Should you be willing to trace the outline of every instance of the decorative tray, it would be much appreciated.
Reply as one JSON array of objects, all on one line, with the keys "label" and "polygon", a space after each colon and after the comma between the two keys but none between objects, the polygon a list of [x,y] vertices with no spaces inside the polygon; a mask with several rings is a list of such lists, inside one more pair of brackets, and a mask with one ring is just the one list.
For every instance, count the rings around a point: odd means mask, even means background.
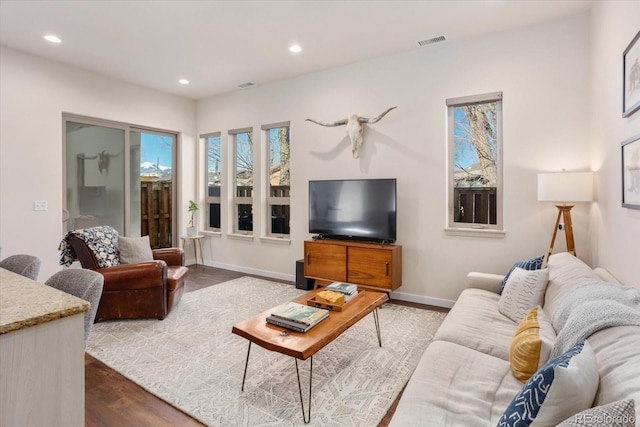
[{"label": "decorative tray", "polygon": [[342,311],[345,306],[355,299],[357,299],[360,294],[358,291],[358,294],[350,298],[348,301],[341,304],[334,304],[327,302],[322,302],[316,301],[315,295],[306,301],[307,305],[319,308],[321,308],[333,311]]}]

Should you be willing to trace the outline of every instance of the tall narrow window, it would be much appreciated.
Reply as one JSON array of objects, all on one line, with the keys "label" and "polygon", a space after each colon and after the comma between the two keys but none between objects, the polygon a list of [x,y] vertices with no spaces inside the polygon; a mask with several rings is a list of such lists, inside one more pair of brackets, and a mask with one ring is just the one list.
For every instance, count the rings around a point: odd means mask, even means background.
[{"label": "tall narrow window", "polygon": [[221,178],[222,174],[221,149],[221,143],[220,132],[205,135],[201,135],[205,143],[206,161],[205,169],[206,173],[205,180],[206,185],[205,189],[206,216],[207,220],[206,225],[206,229],[212,231],[221,231]]},{"label": "tall narrow window", "polygon": [[266,133],[266,139],[268,142],[268,164],[266,181],[268,182],[267,212],[268,218],[267,222],[268,226],[267,235],[279,237],[290,235],[290,155],[289,122],[285,122],[268,125],[263,125],[262,128]]},{"label": "tall narrow window", "polygon": [[234,163],[235,177],[234,188],[235,186],[234,201],[235,219],[234,232],[241,234],[252,234],[253,230],[253,174],[254,170],[253,153],[253,133],[251,128],[237,129],[228,132],[233,136],[235,159]]},{"label": "tall narrow window", "polygon": [[448,203],[449,207],[448,228],[487,229],[502,230],[502,167],[501,163],[502,141],[502,92],[488,94],[450,99],[446,101],[448,109],[448,149],[449,154],[448,171]]}]

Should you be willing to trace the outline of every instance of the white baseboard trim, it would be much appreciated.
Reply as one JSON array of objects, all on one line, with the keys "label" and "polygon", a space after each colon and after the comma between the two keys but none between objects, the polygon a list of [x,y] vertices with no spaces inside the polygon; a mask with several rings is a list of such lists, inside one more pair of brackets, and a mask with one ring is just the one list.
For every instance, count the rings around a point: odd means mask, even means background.
[{"label": "white baseboard trim", "polygon": [[[242,273],[262,276],[275,279],[287,281],[295,283],[295,275],[284,274],[271,271],[250,268],[242,266],[226,264],[222,263],[205,261],[205,265],[218,268],[234,271]],[[391,292],[391,298],[399,300],[446,308],[451,308],[455,303],[455,301],[400,292]]]},{"label": "white baseboard trim", "polygon": [[222,263],[205,261],[205,265],[218,268],[234,271],[247,274],[257,275],[290,282],[295,283],[295,275],[286,274],[282,273],[245,267],[243,266],[231,265]]},{"label": "white baseboard trim", "polygon": [[393,292],[390,294],[392,299],[429,305],[446,308],[452,308],[455,303],[455,301],[444,299],[430,297],[412,294],[400,292]]}]

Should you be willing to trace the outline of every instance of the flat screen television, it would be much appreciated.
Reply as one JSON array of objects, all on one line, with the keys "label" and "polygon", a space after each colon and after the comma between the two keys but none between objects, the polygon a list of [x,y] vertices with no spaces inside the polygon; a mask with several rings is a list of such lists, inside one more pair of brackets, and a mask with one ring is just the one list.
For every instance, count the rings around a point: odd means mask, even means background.
[{"label": "flat screen television", "polygon": [[354,179],[350,180],[309,180],[309,232],[318,234],[318,238],[328,238],[347,239],[393,243],[396,239],[396,212],[397,208],[396,187],[396,179]]}]

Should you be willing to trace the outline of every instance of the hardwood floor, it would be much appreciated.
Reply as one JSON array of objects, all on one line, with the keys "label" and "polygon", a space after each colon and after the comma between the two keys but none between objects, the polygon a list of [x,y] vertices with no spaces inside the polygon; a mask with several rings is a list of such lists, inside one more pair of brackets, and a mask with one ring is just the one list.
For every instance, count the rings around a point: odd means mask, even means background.
[{"label": "hardwood floor", "polygon": [[202,424],[170,405],[89,355],[85,353],[85,426],[92,426],[194,426],[202,426]]},{"label": "hardwood floor", "polygon": [[[201,426],[204,425],[149,392],[89,355],[85,353],[85,425],[92,427],[115,427],[134,426],[138,427],[187,426]],[[190,292],[237,278],[247,276],[247,274],[200,265],[191,265],[189,269],[189,274],[185,284],[185,292]],[[387,427],[397,405],[398,397],[378,427]],[[392,302],[404,305],[427,309],[434,309],[440,311],[449,311],[441,308],[393,300]],[[269,278],[265,278],[272,281],[279,281]]]}]

